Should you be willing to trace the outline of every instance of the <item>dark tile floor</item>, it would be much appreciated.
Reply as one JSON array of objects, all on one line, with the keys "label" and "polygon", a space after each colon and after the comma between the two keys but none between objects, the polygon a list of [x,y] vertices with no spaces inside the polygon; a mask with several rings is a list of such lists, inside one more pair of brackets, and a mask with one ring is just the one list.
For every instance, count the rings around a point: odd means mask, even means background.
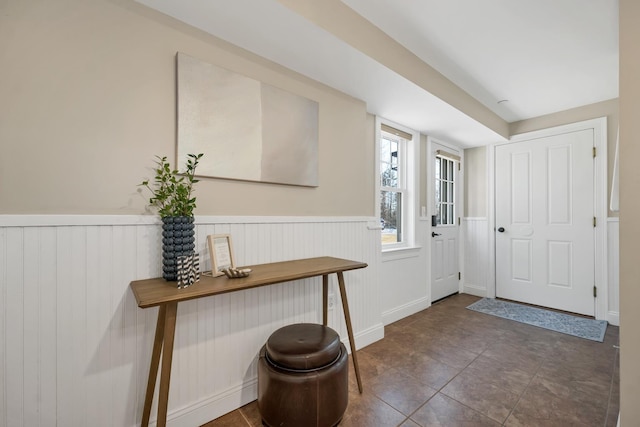
[{"label": "dark tile floor", "polygon": [[[476,301],[478,297],[462,294],[444,300],[423,311],[387,326],[384,339],[358,351],[358,359],[363,380],[364,393],[359,395],[351,363],[349,405],[340,426],[349,427],[428,426],[616,426],[619,405],[619,354],[617,349],[619,334],[617,327],[609,326],[603,343],[589,341],[467,310],[466,306]],[[256,401],[208,423],[205,427],[237,427],[262,425]]]}]

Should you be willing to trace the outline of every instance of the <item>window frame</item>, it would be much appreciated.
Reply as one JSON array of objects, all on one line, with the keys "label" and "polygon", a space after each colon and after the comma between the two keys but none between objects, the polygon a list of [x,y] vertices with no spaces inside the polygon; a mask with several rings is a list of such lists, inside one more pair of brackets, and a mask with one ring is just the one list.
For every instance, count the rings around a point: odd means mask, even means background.
[{"label": "window frame", "polygon": [[[382,244],[382,235],[380,239],[382,252],[396,251],[404,249],[415,248],[415,207],[418,203],[415,199],[417,180],[415,174],[418,169],[416,162],[420,160],[418,155],[420,136],[417,132],[383,118],[376,116],[375,125],[375,196],[375,210],[376,218],[381,219],[381,201],[382,191],[390,191],[401,194],[401,242]],[[382,186],[381,165],[381,141],[384,135],[389,135],[398,141],[398,187],[392,187]],[[409,140],[382,130],[382,124],[389,126],[411,135],[413,139]]]}]

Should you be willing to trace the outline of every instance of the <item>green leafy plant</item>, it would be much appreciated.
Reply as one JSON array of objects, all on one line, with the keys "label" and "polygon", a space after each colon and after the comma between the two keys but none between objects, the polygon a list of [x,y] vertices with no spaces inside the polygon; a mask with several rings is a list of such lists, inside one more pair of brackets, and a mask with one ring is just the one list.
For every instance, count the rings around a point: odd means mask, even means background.
[{"label": "green leafy plant", "polygon": [[200,181],[195,178],[196,167],[204,154],[188,154],[185,173],[181,173],[176,169],[171,168],[166,156],[164,157],[156,156],[155,178],[151,184],[149,179],[144,181],[138,186],[144,186],[151,192],[152,196],[149,200],[149,205],[158,209],[158,213],[162,217],[182,216],[193,217],[193,211],[196,206],[196,198],[192,196],[194,184]]}]

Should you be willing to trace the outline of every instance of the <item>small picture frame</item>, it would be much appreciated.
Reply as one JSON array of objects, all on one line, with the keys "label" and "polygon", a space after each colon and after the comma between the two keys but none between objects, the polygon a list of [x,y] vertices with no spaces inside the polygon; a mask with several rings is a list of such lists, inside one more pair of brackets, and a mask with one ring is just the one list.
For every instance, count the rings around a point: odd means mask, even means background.
[{"label": "small picture frame", "polygon": [[212,270],[212,276],[215,277],[224,275],[223,270],[229,268],[235,268],[233,252],[232,241],[230,234],[219,234],[217,235],[208,235],[207,238],[208,246],[211,260]]}]

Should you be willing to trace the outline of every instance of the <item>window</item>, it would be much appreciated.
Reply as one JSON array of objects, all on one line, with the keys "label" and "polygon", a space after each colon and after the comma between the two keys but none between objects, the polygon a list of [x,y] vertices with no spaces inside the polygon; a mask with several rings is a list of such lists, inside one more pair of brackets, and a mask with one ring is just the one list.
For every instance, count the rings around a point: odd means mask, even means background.
[{"label": "window", "polygon": [[436,154],[435,161],[435,190],[436,212],[436,225],[454,225],[456,216],[455,209],[455,165],[456,161]]},{"label": "window", "polygon": [[408,171],[409,143],[413,138],[412,134],[381,123],[379,129],[379,208],[380,222],[382,227],[381,240],[384,249],[395,247],[406,246],[408,242],[410,224],[408,212],[410,203]]}]

